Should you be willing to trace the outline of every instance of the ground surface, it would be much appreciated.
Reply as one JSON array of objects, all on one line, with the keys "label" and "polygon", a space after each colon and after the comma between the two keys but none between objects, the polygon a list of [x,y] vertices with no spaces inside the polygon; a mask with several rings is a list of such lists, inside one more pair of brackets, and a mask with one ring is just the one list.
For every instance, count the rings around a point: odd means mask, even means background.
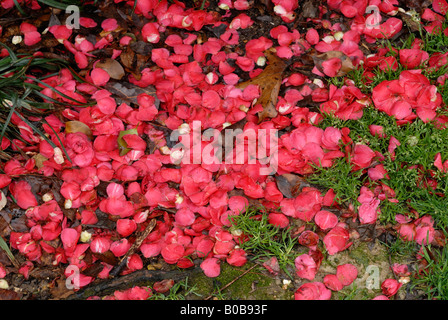
[{"label": "ground surface", "polygon": [[[445,264],[445,233],[448,217],[445,195],[448,188],[446,130],[448,43],[445,1],[301,1],[227,1],[237,8],[224,8],[226,2],[213,0],[172,2],[142,1],[133,9],[133,3],[101,1],[81,5],[82,27],[69,31],[46,28],[63,24],[69,15],[49,2],[2,1],[0,42],[8,46],[1,53],[2,144],[0,233],[3,245],[0,254],[0,299],[243,299],[403,299],[448,298]],[[263,165],[203,165],[174,163],[168,154],[175,143],[168,138],[181,125],[200,120],[203,128],[276,129],[280,137],[279,169],[273,175],[261,176],[255,172]],[[381,16],[381,27],[365,29],[376,9]],[[40,79],[29,92],[23,84],[23,74]],[[143,27],[154,22],[159,31],[143,32]],[[6,81],[19,74],[19,85]],[[339,266],[355,267],[344,275]],[[36,86],[48,99],[35,94]],[[149,41],[156,34],[161,38]]]}]

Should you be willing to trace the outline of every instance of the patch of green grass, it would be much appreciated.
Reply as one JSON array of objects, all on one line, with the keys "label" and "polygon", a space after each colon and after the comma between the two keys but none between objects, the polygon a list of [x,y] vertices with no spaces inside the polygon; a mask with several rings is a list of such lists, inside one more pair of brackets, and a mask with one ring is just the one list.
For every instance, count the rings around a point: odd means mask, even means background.
[{"label": "patch of green grass", "polygon": [[196,285],[190,285],[188,281],[189,281],[188,277],[177,282],[172,286],[168,292],[164,294],[160,293],[156,293],[151,296],[148,300],[184,300],[188,297],[193,295],[196,296],[201,296],[197,291],[198,289]]},{"label": "patch of green grass", "polygon": [[269,300],[274,299],[286,300],[291,299],[291,291],[282,289],[276,282],[275,278],[269,275],[265,274],[265,270],[263,267],[256,265],[252,262],[248,262],[243,267],[235,267],[225,263],[221,263],[221,272],[219,276],[215,278],[210,278],[201,273],[192,276],[189,282],[194,283],[196,288],[195,294],[183,295],[188,299],[236,300]]},{"label": "patch of green grass", "polygon": [[[55,93],[67,99],[77,106],[80,107],[88,105],[76,100],[44,82],[45,79],[52,76],[58,75],[60,70],[64,68],[70,68],[67,62],[63,60],[38,57],[27,54],[15,54],[12,49],[2,43],[0,43],[10,54],[0,60],[0,141],[5,135],[9,140],[16,139],[23,141],[19,130],[11,121],[13,115],[17,116],[29,126],[35,133],[39,135],[45,140],[54,148],[57,146],[41,131],[40,123],[35,123],[28,120],[32,116],[42,117],[57,109],[58,106],[65,106],[69,103],[56,100],[41,93],[42,86],[50,89]],[[72,73],[76,79],[80,80],[76,73]]]},{"label": "patch of green grass", "polygon": [[[438,170],[434,165],[435,155],[440,152],[443,160],[448,159],[448,147],[446,143],[448,139],[448,130],[441,130],[431,123],[425,123],[419,119],[409,124],[398,126],[394,118],[372,107],[368,107],[364,109],[362,119],[344,121],[327,114],[319,127],[324,128],[331,126],[341,129],[345,127],[350,128],[350,136],[354,143],[360,143],[368,145],[372,150],[380,152],[384,157],[383,164],[389,175],[389,179],[382,178],[381,182],[395,191],[398,202],[381,201],[381,221],[386,222],[393,222],[396,214],[409,213],[411,208],[416,210],[422,215],[431,214],[442,227],[448,226],[448,199],[439,195],[448,194],[448,175]],[[315,173],[307,177],[308,181],[326,188],[332,188],[336,193],[336,197],[343,202],[350,202],[356,205],[361,186],[370,179],[363,170],[352,172],[352,168],[346,158],[338,158],[331,168],[317,168]],[[371,124],[383,126],[387,139],[371,135],[369,128]],[[391,155],[388,150],[390,138],[392,136],[399,140],[400,144],[395,150],[395,156]],[[374,187],[376,182],[371,181]],[[428,188],[430,184],[434,189]]]},{"label": "patch of green grass", "polygon": [[427,247],[423,246],[423,258],[429,264],[417,274],[417,279],[413,280],[412,287],[417,288],[423,291],[429,300],[435,299],[440,300],[448,300],[448,249],[446,246],[439,249],[428,246]]},{"label": "patch of green grass", "polygon": [[352,171],[353,166],[344,158],[338,158],[330,168],[316,167],[315,173],[307,177],[307,181],[315,185],[329,189],[333,189],[336,195],[335,198],[339,203],[350,202],[356,202],[359,195],[359,191],[362,185],[363,181],[362,177],[363,175],[362,171]]},{"label": "patch of green grass", "polygon": [[412,241],[405,241],[398,237],[394,241],[386,243],[382,242],[381,242],[387,249],[388,254],[391,258],[392,259],[399,259],[404,257],[405,258],[415,256],[415,255],[418,251],[418,247],[416,243]]},{"label": "patch of green grass", "polygon": [[237,230],[248,238],[240,244],[240,247],[253,255],[254,261],[263,257],[271,257],[275,256],[278,260],[279,266],[291,279],[292,277],[287,268],[294,266],[294,260],[298,253],[294,250],[297,243],[297,238],[292,238],[288,229],[281,229],[269,223],[268,218],[268,214],[264,208],[249,207],[246,211],[232,217],[231,221],[232,225],[231,229]]}]

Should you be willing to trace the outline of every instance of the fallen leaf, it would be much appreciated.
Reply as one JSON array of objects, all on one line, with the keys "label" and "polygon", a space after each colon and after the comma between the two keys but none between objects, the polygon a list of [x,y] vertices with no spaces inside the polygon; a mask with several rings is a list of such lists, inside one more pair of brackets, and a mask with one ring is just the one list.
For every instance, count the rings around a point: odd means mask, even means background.
[{"label": "fallen leaf", "polygon": [[120,60],[123,66],[128,69],[131,70],[133,69],[133,64],[135,56],[135,52],[129,47],[127,49],[120,54]]},{"label": "fallen leaf", "polygon": [[416,21],[408,14],[407,13],[398,11],[398,14],[400,17],[410,29],[413,32],[417,32],[421,30],[421,26],[420,22]]},{"label": "fallen leaf", "polygon": [[319,5],[320,5],[318,1],[311,0],[307,0],[302,6],[302,16],[305,18],[317,18],[319,14]]},{"label": "fallen leaf", "polygon": [[2,289],[0,289],[0,300],[21,300],[22,296],[23,295],[19,293],[12,290]]},{"label": "fallen leaf", "polygon": [[101,61],[96,64],[95,67],[100,68],[106,71],[112,79],[119,80],[121,80],[124,75],[125,75],[125,71],[120,63],[114,59],[106,58],[103,63],[102,61]]},{"label": "fallen leaf", "polygon": [[263,111],[259,113],[259,122],[262,122],[266,117],[272,118],[276,117],[278,113],[275,107],[276,105],[279,92],[282,81],[282,72],[287,68],[287,63],[277,56],[273,50],[267,50],[265,53],[269,63],[263,71],[257,76],[249,80],[238,84],[236,87],[242,89],[246,88],[249,84],[258,85],[261,91],[261,96],[257,99],[256,104],[261,104],[263,107]]},{"label": "fallen leaf", "polygon": [[304,186],[305,187],[310,186],[304,179],[297,175],[293,174],[284,174],[275,177],[277,186],[280,192],[287,198],[294,198],[298,196]]},{"label": "fallen leaf", "polygon": [[156,292],[161,293],[165,293],[169,291],[174,284],[174,280],[172,279],[165,279],[154,283],[153,288]]},{"label": "fallen leaf", "polygon": [[160,102],[156,95],[156,89],[152,86],[144,87],[146,88],[139,87],[128,82],[122,82],[124,81],[119,82],[109,81],[105,88],[110,92],[116,96],[117,103],[125,102],[128,104],[132,103],[137,104],[137,98],[139,94],[145,93],[154,97],[155,99],[155,104],[158,109]]},{"label": "fallen leaf", "polygon": [[44,162],[48,160],[49,159],[45,157],[41,154],[40,153],[36,154],[32,157],[35,161],[36,168],[40,169],[44,166]]},{"label": "fallen leaf", "polygon": [[90,129],[85,123],[79,121],[73,120],[75,121],[69,121],[65,122],[65,132],[68,133],[77,133],[77,132],[86,134],[87,137],[91,140],[94,138]]},{"label": "fallen leaf", "polygon": [[313,55],[312,57],[316,67],[320,72],[324,73],[323,67],[322,65],[324,62],[334,58],[337,58],[341,60],[341,67],[337,74],[336,73],[336,77],[344,76],[345,75],[349,72],[355,69],[355,67],[352,62],[350,58],[342,52],[340,51],[329,51],[322,54],[317,55]]},{"label": "fallen leaf", "polygon": [[65,299],[74,293],[74,291],[67,288],[65,279],[57,279],[54,284],[56,284],[54,286],[50,288],[50,291],[52,295],[55,300],[63,300]]},{"label": "fallen leaf", "polygon": [[127,130],[121,131],[120,132],[117,139],[117,140],[119,147],[120,152],[120,156],[123,156],[127,154],[131,149],[128,148],[127,146],[128,146],[126,142],[123,138],[123,136],[130,134],[138,135],[138,132],[136,128],[135,128]]},{"label": "fallen leaf", "polygon": [[4,195],[2,191],[0,191],[0,210],[1,210],[6,206],[7,202],[6,196]]}]

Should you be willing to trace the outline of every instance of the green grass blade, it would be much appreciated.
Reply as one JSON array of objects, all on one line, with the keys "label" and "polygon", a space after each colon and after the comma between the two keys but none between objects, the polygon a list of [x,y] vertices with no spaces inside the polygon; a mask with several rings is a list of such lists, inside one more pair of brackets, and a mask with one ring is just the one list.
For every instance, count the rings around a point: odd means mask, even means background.
[{"label": "green grass blade", "polygon": [[[1,132],[0,135],[0,142],[1,142],[3,138],[7,128],[11,120],[13,114],[15,110],[16,104],[13,100],[12,102],[12,106],[7,106],[10,107],[10,111],[6,119]],[[2,105],[4,102],[5,101],[2,101]]]},{"label": "green grass blade", "polygon": [[76,100],[61,92],[53,87],[42,81],[38,79],[26,76],[27,79],[31,80],[43,85],[48,88],[49,88],[56,93],[61,96],[79,105],[76,106],[83,106],[90,105]]},{"label": "green grass blade", "polygon": [[51,140],[47,138],[45,134],[35,126],[18,112],[16,111],[18,110],[14,110],[14,113],[29,126],[30,126],[31,129],[38,134],[45,140],[54,148],[58,147],[51,141]]},{"label": "green grass blade", "polygon": [[9,247],[5,240],[0,235],[0,247],[7,255],[10,260],[14,265],[18,265],[18,264],[14,256],[9,248]]},{"label": "green grass blade", "polygon": [[68,160],[68,161],[72,163],[72,161],[65,148],[61,140],[60,140],[59,136],[51,125],[44,119],[43,118],[43,122],[49,126],[51,128],[59,142],[62,148],[62,149]]}]

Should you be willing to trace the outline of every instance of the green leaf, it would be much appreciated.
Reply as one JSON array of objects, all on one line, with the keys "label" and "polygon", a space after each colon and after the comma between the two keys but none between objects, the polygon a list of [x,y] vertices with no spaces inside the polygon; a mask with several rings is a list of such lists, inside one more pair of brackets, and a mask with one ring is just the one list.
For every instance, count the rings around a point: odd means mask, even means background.
[{"label": "green leaf", "polygon": [[[57,1],[51,0],[38,0],[38,2],[42,3],[48,6],[63,10],[66,10],[67,6],[71,5],[69,4],[71,3],[65,3]],[[74,5],[78,4],[79,3],[74,1]]]},{"label": "green leaf", "polygon": [[129,149],[126,142],[123,138],[123,136],[130,134],[138,135],[138,134],[137,128],[129,129],[129,130],[120,131],[117,140],[119,147],[120,152],[120,156],[123,156],[127,154],[131,149]]},{"label": "green leaf", "polygon": [[0,248],[4,250],[8,257],[13,263],[13,264],[17,264],[16,260],[14,256],[9,248],[8,244],[6,243],[4,239],[0,236]]}]

